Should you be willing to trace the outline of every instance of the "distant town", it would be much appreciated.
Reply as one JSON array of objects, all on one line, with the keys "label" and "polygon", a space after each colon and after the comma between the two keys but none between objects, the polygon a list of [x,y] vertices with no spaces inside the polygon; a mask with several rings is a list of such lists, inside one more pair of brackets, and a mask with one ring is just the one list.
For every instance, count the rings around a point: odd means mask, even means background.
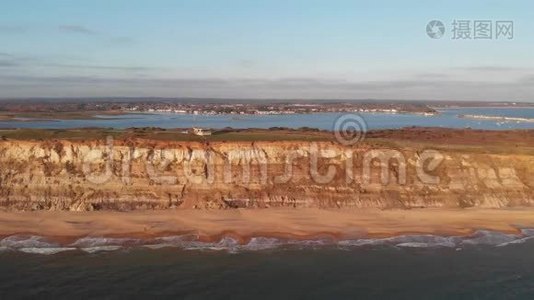
[{"label": "distant town", "polygon": [[406,113],[428,115],[433,115],[439,112],[435,109],[443,108],[466,107],[518,107],[533,106],[533,103],[509,102],[473,102],[451,101],[414,101],[392,100],[284,100],[277,99],[269,100],[204,99],[188,98],[99,98],[93,99],[89,98],[69,99],[34,98],[32,99],[6,99],[0,100],[0,117],[7,118],[16,116],[29,117],[46,117],[51,114],[62,114],[69,118],[79,118],[91,113],[160,113],[210,115],[228,114],[243,115],[307,114],[314,113],[339,112],[347,112],[386,113],[397,114]]},{"label": "distant town", "polygon": [[425,105],[419,105],[407,103],[394,104],[390,103],[285,103],[266,104],[252,103],[234,103],[230,104],[212,103],[193,104],[175,103],[148,103],[131,103],[126,105],[121,109],[131,112],[153,112],[164,113],[216,115],[220,114],[263,115],[292,114],[302,114],[332,112],[369,112],[392,113],[411,113],[434,114],[435,110]]},{"label": "distant town", "polygon": [[113,99],[109,100],[101,99],[79,99],[75,100],[61,99],[28,99],[23,101],[17,100],[8,100],[0,101],[0,112],[9,113],[45,113],[68,112],[118,112],[141,113],[165,113],[215,115],[221,114],[252,115],[295,114],[323,113],[328,112],[363,112],[435,114],[436,110],[423,103],[396,101],[389,102],[383,101],[331,101],[303,100],[285,101],[277,100],[267,101],[254,100],[246,101],[210,99],[203,101],[193,101],[177,99],[161,99],[153,100],[131,99]]}]

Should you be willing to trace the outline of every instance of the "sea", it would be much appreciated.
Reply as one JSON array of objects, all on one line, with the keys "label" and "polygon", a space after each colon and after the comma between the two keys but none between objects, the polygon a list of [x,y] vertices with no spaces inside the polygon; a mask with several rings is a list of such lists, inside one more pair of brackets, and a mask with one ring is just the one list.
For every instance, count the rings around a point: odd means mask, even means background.
[{"label": "sea", "polygon": [[[201,242],[196,235],[164,236],[146,240],[122,237],[87,236],[66,244],[61,244],[43,236],[13,235],[0,238],[0,299],[77,299],[95,298],[102,299],[152,298],[193,299],[534,299],[534,229],[523,228],[517,235],[481,230],[467,236],[408,235],[386,238],[366,238],[339,240],[325,238],[305,240],[278,239],[269,237],[254,237],[244,244],[239,243],[231,237],[224,237],[214,242]],[[223,115],[131,114],[105,116],[90,120],[23,120],[12,122],[0,122],[0,128],[53,128],[108,127],[119,128],[152,126],[166,128],[204,127],[215,128],[231,127],[235,128],[306,127],[332,129],[332,125],[341,114],[323,113],[306,115],[227,116]],[[460,108],[440,110],[440,114],[435,116],[404,114],[360,113],[369,129],[432,126],[452,128],[500,129],[523,129],[534,128],[534,108]],[[486,119],[460,117],[463,115],[506,117]]]},{"label": "sea", "polygon": [[482,230],[466,237],[423,235],[407,235],[389,238],[341,240],[286,240],[262,237],[256,237],[242,245],[228,236],[211,243],[201,242],[190,236],[166,236],[147,241],[123,238],[86,237],[67,245],[60,245],[38,236],[9,236],[0,241],[0,299],[30,298],[41,299],[72,298],[125,299],[129,298],[178,299],[533,299],[534,290],[534,229],[524,229],[518,234],[506,234]]}]

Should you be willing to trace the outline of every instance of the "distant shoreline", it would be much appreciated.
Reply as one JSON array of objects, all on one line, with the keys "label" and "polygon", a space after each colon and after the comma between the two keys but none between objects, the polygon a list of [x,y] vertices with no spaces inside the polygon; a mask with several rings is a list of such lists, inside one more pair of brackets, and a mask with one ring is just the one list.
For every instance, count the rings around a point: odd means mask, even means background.
[{"label": "distant shoreline", "polygon": [[528,118],[514,117],[498,116],[484,115],[480,115],[464,114],[462,115],[458,115],[459,118],[472,119],[488,120],[503,121],[528,122],[534,122],[534,118]]}]

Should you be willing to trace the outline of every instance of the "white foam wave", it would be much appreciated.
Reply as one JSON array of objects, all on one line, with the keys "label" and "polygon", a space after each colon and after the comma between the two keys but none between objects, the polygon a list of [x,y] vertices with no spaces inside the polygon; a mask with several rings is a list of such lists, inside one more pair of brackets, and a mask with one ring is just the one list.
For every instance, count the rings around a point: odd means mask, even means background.
[{"label": "white foam wave", "polygon": [[400,247],[417,248],[425,248],[432,247],[434,246],[426,243],[416,242],[407,242],[405,243],[400,243],[395,246]]},{"label": "white foam wave", "polygon": [[99,237],[85,237],[75,241],[69,246],[75,247],[87,253],[91,253],[106,252],[115,251],[120,249],[126,247],[138,246],[143,245],[143,241],[139,239],[127,238],[121,238]]},{"label": "white foam wave", "polygon": [[80,250],[81,250],[88,253],[92,253],[105,252],[114,251],[118,250],[122,248],[122,246],[116,246],[118,245],[112,246],[114,245],[109,245],[107,246],[102,246],[88,247],[80,248]]},{"label": "white foam wave", "polygon": [[403,236],[391,237],[387,238],[367,239],[348,240],[340,241],[339,245],[347,247],[369,246],[386,245],[400,247],[422,248],[435,247],[455,247],[457,244],[457,240],[461,239],[458,237],[447,237],[432,235],[401,235]]},{"label": "white foam wave", "polygon": [[258,237],[251,238],[249,242],[245,244],[240,244],[239,241],[231,237],[224,237],[217,242],[209,242],[199,241],[197,235],[184,235],[180,236],[174,236],[158,238],[159,243],[151,244],[144,246],[153,249],[158,249],[166,247],[175,247],[187,250],[201,250],[224,251],[232,252],[245,251],[257,251],[277,248],[282,245],[287,244],[276,238]]},{"label": "white foam wave", "polygon": [[50,242],[45,238],[40,236],[30,235],[15,235],[4,238],[0,242],[0,249],[2,252],[7,251],[18,251],[26,253],[40,254],[47,255],[56,254],[62,252],[76,250],[76,248],[68,247],[64,247],[56,243]]},{"label": "white foam wave", "polygon": [[534,229],[521,229],[521,235],[526,236],[524,237],[534,236]]},{"label": "white foam wave", "polygon": [[502,247],[524,243],[534,238],[534,229],[522,229],[520,234],[508,234],[484,230],[480,230],[467,237],[427,235],[406,235],[384,238],[365,238],[336,241],[331,239],[317,239],[301,240],[264,237],[253,237],[247,242],[243,244],[233,237],[225,236],[218,241],[212,242],[201,241],[198,235],[190,234],[161,237],[149,240],[143,240],[131,238],[87,237],[81,238],[68,245],[62,245],[52,242],[41,236],[29,235],[18,235],[10,236],[0,240],[0,252],[17,251],[28,253],[49,255],[67,251],[79,250],[88,253],[115,251],[126,248],[137,247],[145,247],[151,249],[157,249],[169,247],[195,251],[225,251],[231,253],[247,251],[263,251],[273,249],[310,249],[326,247],[337,247],[348,250],[358,247],[375,247],[380,246],[404,248],[450,248],[461,249],[466,247],[483,246],[491,246]]},{"label": "white foam wave", "polygon": [[479,230],[472,236],[462,241],[462,245],[494,245],[496,246],[502,244],[509,243],[515,240],[523,238],[519,235],[507,234],[485,230]]},{"label": "white foam wave", "polygon": [[76,248],[68,247],[51,247],[47,248],[21,248],[17,250],[25,253],[36,254],[51,255],[67,251],[71,251],[76,250]]},{"label": "white foam wave", "polygon": [[40,236],[35,236],[16,235],[10,236],[5,238],[0,241],[0,247],[4,247],[13,249],[28,248],[51,248],[58,247],[58,244],[49,242],[45,238]]},{"label": "white foam wave", "polygon": [[85,237],[75,241],[71,246],[82,248],[89,248],[109,246],[125,246],[138,245],[142,243],[142,240],[129,238],[117,238],[95,237]]},{"label": "white foam wave", "polygon": [[526,237],[510,241],[511,242],[505,242],[497,245],[497,247],[501,247],[516,244],[520,244],[524,243],[529,240],[534,238],[534,236],[530,236]]},{"label": "white foam wave", "polygon": [[284,243],[279,239],[275,238],[259,237],[255,237],[250,240],[243,248],[249,251],[255,251],[273,249],[280,247]]},{"label": "white foam wave", "polygon": [[333,240],[329,239],[312,239],[308,240],[290,240],[286,243],[290,246],[302,248],[319,248],[334,244],[337,243]]}]

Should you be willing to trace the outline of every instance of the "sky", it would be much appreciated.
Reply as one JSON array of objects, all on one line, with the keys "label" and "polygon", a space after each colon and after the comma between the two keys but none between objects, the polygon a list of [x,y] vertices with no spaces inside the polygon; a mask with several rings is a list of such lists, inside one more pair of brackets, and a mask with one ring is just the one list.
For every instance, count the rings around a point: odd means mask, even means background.
[{"label": "sky", "polygon": [[[128,0],[61,1],[57,0],[0,0],[0,98],[51,97],[175,97],[338,99],[473,100],[490,101],[534,101],[534,1],[477,1],[423,1],[253,0],[154,0],[150,1]],[[489,21],[492,26],[490,39],[474,39],[474,22],[479,20]],[[437,19],[444,24],[444,36],[434,39],[427,35],[427,23]],[[496,38],[497,21],[513,21],[513,38],[502,33]],[[470,39],[457,39],[461,29],[456,21],[468,21]]]}]

